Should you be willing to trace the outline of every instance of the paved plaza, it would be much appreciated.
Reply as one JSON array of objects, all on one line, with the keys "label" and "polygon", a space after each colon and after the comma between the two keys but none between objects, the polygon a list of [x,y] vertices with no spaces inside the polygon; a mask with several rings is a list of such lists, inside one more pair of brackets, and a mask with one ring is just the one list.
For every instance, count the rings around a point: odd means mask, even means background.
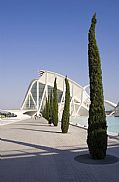
[{"label": "paved plaza", "polygon": [[[48,125],[46,120],[42,118],[36,120],[32,119],[29,119],[0,127],[0,139],[1,137],[0,148],[1,157],[0,164],[0,182],[119,182],[119,161],[112,164],[89,164],[78,162],[73,158],[80,155],[87,154],[88,152],[86,141],[87,135],[87,131],[78,127],[70,126],[68,134],[62,134],[61,131],[60,126],[56,127],[50,126]],[[109,140],[109,144],[107,153],[116,157],[119,157],[119,139],[110,138]]]}]

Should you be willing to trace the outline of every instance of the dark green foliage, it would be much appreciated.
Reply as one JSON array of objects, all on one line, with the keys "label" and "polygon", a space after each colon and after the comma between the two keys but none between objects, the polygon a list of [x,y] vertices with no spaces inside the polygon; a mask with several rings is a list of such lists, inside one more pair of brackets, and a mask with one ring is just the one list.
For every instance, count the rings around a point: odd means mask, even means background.
[{"label": "dark green foliage", "polygon": [[53,94],[51,90],[50,99],[50,105],[49,103],[50,107],[49,110],[50,108],[49,113],[49,124],[51,124],[53,120]]},{"label": "dark green foliage", "polygon": [[48,100],[46,97],[46,103],[42,112],[43,117],[48,120],[48,124],[49,123],[50,113],[50,98],[48,96]]},{"label": "dark green foliage", "polygon": [[96,21],[96,14],[94,14],[91,25],[89,31],[88,37],[89,41],[88,48],[88,55],[89,67],[90,87],[90,98],[91,102],[89,110],[88,129],[88,133],[87,142],[90,153],[93,159],[101,159],[105,158],[106,154],[107,144],[107,129],[105,112],[104,103],[103,91],[102,78],[101,63],[98,49],[96,41],[95,31]]},{"label": "dark green foliage", "polygon": [[45,118],[48,119],[48,99],[46,97],[46,114]]},{"label": "dark green foliage", "polygon": [[58,101],[57,88],[56,78],[55,78],[53,92],[53,106],[52,115],[52,119],[54,126],[57,126],[58,124]]},{"label": "dark green foliage", "polygon": [[45,115],[46,113],[45,117],[48,121],[49,116],[48,118],[49,111],[48,108],[48,99],[46,97],[46,111]]},{"label": "dark green foliage", "polygon": [[48,95],[48,98],[46,108],[46,119],[47,119],[49,124],[51,123],[49,122],[50,116],[50,97]]},{"label": "dark green foliage", "polygon": [[42,111],[42,115],[45,119],[46,118],[46,103]]},{"label": "dark green foliage", "polygon": [[65,79],[66,90],[65,95],[65,101],[63,113],[62,115],[61,126],[62,133],[67,133],[68,132],[69,124],[70,110],[70,88],[69,83],[67,77]]},{"label": "dark green foliage", "polygon": [[90,148],[89,148],[91,156],[93,159],[102,159],[106,156],[107,142],[107,134],[105,129],[99,128],[101,129],[96,129],[91,132],[89,136],[91,142],[89,142]]}]

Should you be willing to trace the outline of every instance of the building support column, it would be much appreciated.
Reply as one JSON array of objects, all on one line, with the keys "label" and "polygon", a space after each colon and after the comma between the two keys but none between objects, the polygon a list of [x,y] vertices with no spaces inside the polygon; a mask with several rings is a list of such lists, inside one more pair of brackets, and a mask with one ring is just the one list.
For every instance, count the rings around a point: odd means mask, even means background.
[{"label": "building support column", "polygon": [[38,112],[39,108],[39,81],[37,79],[37,117],[39,114]]}]

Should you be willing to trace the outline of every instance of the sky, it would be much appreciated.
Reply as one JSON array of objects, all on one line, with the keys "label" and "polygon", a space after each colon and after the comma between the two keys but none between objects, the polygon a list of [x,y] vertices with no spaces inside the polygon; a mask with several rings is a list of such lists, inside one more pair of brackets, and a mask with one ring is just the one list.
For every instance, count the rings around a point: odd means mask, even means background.
[{"label": "sky", "polygon": [[0,109],[19,109],[21,105],[28,87],[32,79],[37,78],[39,70],[47,70],[56,72],[67,76],[73,80],[84,86],[89,83],[88,64],[88,32],[93,14],[96,12],[97,18],[96,33],[96,37],[101,59],[104,93],[104,98],[117,103],[119,100],[119,86],[118,82],[119,74],[119,59],[118,61],[119,53],[119,23],[118,19],[119,15],[119,0],[0,0]]}]

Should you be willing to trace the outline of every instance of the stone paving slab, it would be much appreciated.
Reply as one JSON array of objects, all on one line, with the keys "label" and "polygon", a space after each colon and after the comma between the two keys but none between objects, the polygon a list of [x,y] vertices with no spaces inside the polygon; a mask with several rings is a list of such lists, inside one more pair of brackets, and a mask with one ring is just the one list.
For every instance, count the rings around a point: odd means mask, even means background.
[{"label": "stone paving slab", "polygon": [[[61,131],[60,126],[56,127],[48,126],[47,121],[42,118],[37,120],[31,119],[23,121],[0,127],[0,137],[2,138],[0,144],[0,151],[1,155],[0,166],[0,182],[119,182],[119,162],[113,164],[103,165],[84,164],[76,161],[74,159],[76,156],[88,153],[86,141],[87,135],[87,131],[81,128],[73,126],[70,126],[68,134],[62,134]],[[107,153],[114,156],[119,157],[119,139],[110,138],[109,141],[109,147]]]}]

